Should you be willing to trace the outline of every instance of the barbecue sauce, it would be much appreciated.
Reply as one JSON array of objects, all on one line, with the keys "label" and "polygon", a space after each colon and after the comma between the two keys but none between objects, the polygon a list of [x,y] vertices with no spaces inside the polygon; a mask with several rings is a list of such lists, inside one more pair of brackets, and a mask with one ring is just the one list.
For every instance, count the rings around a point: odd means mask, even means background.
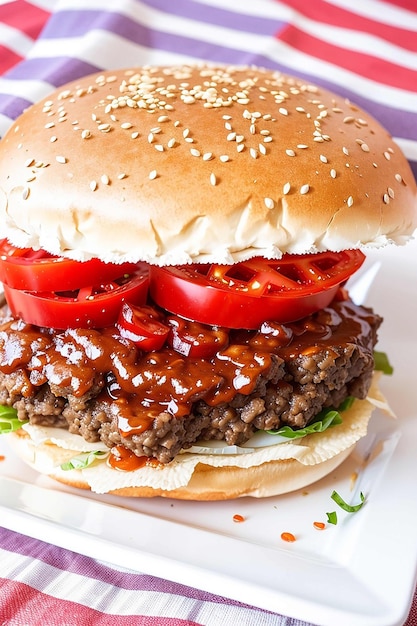
[{"label": "barbecue sauce", "polygon": [[129,437],[151,428],[153,419],[163,411],[179,419],[189,414],[193,403],[203,399],[210,407],[229,402],[238,394],[252,394],[260,375],[268,376],[273,364],[291,361],[324,349],[331,355],[337,356],[337,346],[365,341],[370,332],[370,323],[375,317],[371,311],[347,301],[338,302],[310,317],[284,326],[273,322],[265,323],[259,331],[229,330],[229,344],[207,359],[186,357],[169,347],[153,352],[143,353],[128,339],[122,338],[114,327],[102,329],[71,329],[58,332],[26,324],[19,320],[9,319],[0,324],[0,371],[7,375],[15,372],[24,379],[23,394],[27,397],[35,395],[42,384],[48,381],[54,394],[58,396],[81,398],[90,393],[96,397],[99,388],[101,400],[111,403],[122,436]]}]

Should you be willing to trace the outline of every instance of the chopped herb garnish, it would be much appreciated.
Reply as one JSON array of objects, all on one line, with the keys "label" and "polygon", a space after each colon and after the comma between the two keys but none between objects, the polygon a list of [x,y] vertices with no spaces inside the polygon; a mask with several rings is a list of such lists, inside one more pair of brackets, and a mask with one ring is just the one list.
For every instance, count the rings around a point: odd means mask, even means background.
[{"label": "chopped herb garnish", "polygon": [[28,422],[28,420],[23,421],[19,420],[17,416],[17,412],[14,408],[6,406],[0,406],[0,434],[8,434],[15,431],[21,429],[22,425]]},{"label": "chopped herb garnish", "polygon": [[363,505],[365,501],[365,496],[361,491],[360,498],[361,502],[356,505],[351,505],[347,504],[339,494],[335,491],[332,492],[331,498],[345,511],[350,513],[357,512]]},{"label": "chopped herb garnish", "polygon": [[[360,498],[361,502],[355,505],[351,505],[345,502],[343,498],[335,491],[332,491],[331,497],[343,510],[349,513],[353,513],[359,511],[363,505],[365,501],[365,496],[361,491]],[[328,523],[335,525],[337,525],[337,515],[336,511],[326,513],[328,519]]]},{"label": "chopped herb garnish", "polygon": [[385,375],[392,375],[394,370],[392,366],[389,361],[387,354],[384,352],[374,351],[374,369],[378,371],[382,371]]},{"label": "chopped herb garnish", "polygon": [[68,462],[64,463],[60,466],[62,470],[67,471],[77,469],[77,470],[86,468],[94,462],[98,458],[102,458],[107,456],[110,452],[100,451],[90,451],[92,452],[87,452],[77,455],[72,458]]},{"label": "chopped herb garnish", "polygon": [[334,510],[333,512],[330,512],[326,513],[327,517],[327,520],[329,524],[337,525],[337,514]]}]

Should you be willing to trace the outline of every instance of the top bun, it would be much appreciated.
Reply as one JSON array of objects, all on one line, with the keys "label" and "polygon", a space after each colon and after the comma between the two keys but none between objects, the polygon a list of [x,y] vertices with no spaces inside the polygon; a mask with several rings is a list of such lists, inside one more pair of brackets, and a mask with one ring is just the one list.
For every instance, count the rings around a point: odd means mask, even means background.
[{"label": "top bun", "polygon": [[143,260],[161,265],[209,261],[228,264],[256,255],[279,258],[283,252],[299,253],[404,243],[417,227],[417,188],[407,160],[389,135],[373,118],[344,98],[295,78],[265,69],[201,64],[193,66],[143,67],[100,73],[69,83],[23,113],[0,143],[0,234],[18,246],[39,248],[83,261],[93,257],[115,262]]}]

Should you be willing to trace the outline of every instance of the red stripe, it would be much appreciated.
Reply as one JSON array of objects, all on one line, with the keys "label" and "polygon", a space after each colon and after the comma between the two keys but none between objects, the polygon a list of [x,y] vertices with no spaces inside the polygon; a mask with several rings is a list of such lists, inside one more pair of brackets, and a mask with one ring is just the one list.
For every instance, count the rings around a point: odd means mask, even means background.
[{"label": "red stripe", "polygon": [[15,53],[8,48],[0,44],[0,75],[4,74],[4,73],[18,62],[24,58],[19,55]]},{"label": "red stripe", "polygon": [[196,622],[183,619],[140,615],[111,615],[100,612],[80,604],[65,600],[61,600],[40,592],[25,584],[0,578],[0,623],[9,626],[21,626],[26,623],[35,626],[60,626],[71,623],[71,626],[83,626],[94,624],[94,626],[201,626]]},{"label": "red stripe", "polygon": [[34,40],[38,37],[48,18],[50,13],[41,8],[23,0],[17,0],[4,4],[0,4],[0,21],[24,33]]},{"label": "red stripe", "polygon": [[416,0],[393,0],[387,1],[385,0],[387,5],[393,5],[407,10],[413,13],[417,13],[417,7],[415,1]]},{"label": "red stripe", "polygon": [[[311,3],[304,0],[285,0],[285,4],[292,7],[299,13],[315,21],[373,35],[392,43],[401,48],[417,51],[417,39],[415,31],[386,24],[360,15],[360,14],[349,11],[322,0],[315,0]],[[417,14],[415,0],[397,0],[397,3],[407,8]]]},{"label": "red stripe", "polygon": [[312,36],[293,26],[288,26],[285,30],[278,34],[277,38],[295,49],[313,57],[319,58],[336,66],[350,71],[379,83],[406,90],[416,92],[417,88],[416,71],[404,67],[376,57],[339,47]]}]

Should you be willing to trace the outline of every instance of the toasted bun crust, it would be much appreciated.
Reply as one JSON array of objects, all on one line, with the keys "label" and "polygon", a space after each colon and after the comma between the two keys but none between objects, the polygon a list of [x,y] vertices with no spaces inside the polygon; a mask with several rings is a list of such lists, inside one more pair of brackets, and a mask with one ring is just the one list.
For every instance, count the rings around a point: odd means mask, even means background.
[{"label": "toasted bun crust", "polygon": [[284,252],[301,253],[405,242],[417,225],[416,184],[405,157],[386,131],[372,117],[341,97],[281,73],[260,69],[200,65],[191,67],[136,68],[90,76],[64,86],[26,111],[15,123],[0,144],[0,234],[19,246],[41,247],[53,253],[83,260],[96,256],[106,261],[141,260],[159,264],[211,261],[229,263],[256,255],[279,257]]},{"label": "toasted bun crust", "polygon": [[[230,467],[215,467],[202,464],[197,465],[187,485],[176,489],[168,490],[159,487],[139,486],[124,487],[108,491],[112,495],[131,497],[164,497],[183,500],[208,501],[228,500],[246,496],[257,497],[267,497],[280,495],[306,487],[326,476],[340,465],[351,453],[354,447],[353,445],[327,460],[313,465],[304,465],[295,459],[272,461],[248,468]],[[71,456],[68,451],[51,444],[43,444],[35,456],[31,439],[21,431],[16,431],[9,436],[9,441],[16,454],[37,472],[43,473],[63,484],[80,489],[90,490],[90,486],[81,471],[76,470],[62,471],[60,464],[68,461]],[[42,468],[42,458],[46,455],[54,464],[54,468],[45,472]]]}]

